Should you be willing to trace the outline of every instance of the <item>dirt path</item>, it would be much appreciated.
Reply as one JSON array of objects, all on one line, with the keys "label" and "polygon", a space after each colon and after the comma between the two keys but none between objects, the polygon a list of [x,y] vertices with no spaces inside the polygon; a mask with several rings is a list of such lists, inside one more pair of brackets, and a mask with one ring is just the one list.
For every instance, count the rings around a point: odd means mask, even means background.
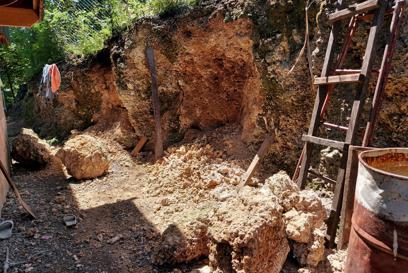
[{"label": "dirt path", "polygon": [[[3,219],[14,219],[16,228],[11,239],[0,242],[0,252],[9,247],[11,262],[23,262],[11,268],[10,272],[161,272],[171,272],[174,268],[164,265],[154,266],[154,251],[162,241],[161,234],[175,222],[184,220],[200,203],[196,197],[205,195],[206,188],[187,185],[186,183],[198,183],[202,180],[195,169],[201,164],[211,163],[197,160],[203,154],[210,153],[217,168],[221,166],[227,155],[222,152],[222,146],[233,145],[231,139],[223,143],[214,143],[220,150],[214,150],[209,145],[195,154],[191,154],[191,164],[184,164],[182,169],[173,166],[171,161],[153,164],[133,160],[126,152],[115,147],[109,147],[113,161],[108,175],[97,179],[78,182],[72,179],[68,179],[61,168],[55,164],[43,170],[27,170],[14,166],[14,178],[24,198],[32,206],[39,218],[31,221],[24,213],[10,193],[3,214]],[[65,214],[73,214],[79,217],[79,224],[73,228],[65,227],[62,219]],[[188,272],[196,263],[178,266],[181,270]],[[238,161],[242,163],[242,149],[236,149]],[[187,170],[186,165],[193,166],[193,170]],[[181,153],[188,152],[184,146]],[[177,156],[170,160],[178,160]]]}]

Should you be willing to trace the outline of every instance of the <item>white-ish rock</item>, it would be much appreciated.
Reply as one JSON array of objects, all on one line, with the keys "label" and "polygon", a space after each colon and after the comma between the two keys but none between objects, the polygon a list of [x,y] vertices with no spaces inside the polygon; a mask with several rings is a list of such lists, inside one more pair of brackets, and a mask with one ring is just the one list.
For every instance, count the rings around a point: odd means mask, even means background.
[{"label": "white-ish rock", "polygon": [[38,136],[33,130],[29,129],[23,128],[18,136],[13,140],[12,145],[12,149],[11,154],[13,158],[20,163],[26,166],[32,167],[36,167],[43,166],[50,162],[53,156],[52,151],[50,145],[43,140],[41,140]]},{"label": "white-ish rock", "polygon": [[59,150],[56,155],[61,159],[62,163],[66,166],[68,173],[78,180],[94,178],[105,174],[109,168],[109,161],[106,155],[106,152],[104,148],[104,144],[102,140],[92,136],[84,134],[75,136],[67,141],[64,146],[64,147]]}]

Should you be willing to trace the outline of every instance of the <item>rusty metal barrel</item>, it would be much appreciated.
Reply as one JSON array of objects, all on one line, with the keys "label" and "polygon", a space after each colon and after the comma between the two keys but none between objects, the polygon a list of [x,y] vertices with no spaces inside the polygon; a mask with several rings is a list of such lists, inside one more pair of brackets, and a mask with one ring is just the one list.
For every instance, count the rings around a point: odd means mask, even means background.
[{"label": "rusty metal barrel", "polygon": [[359,156],[359,165],[352,221],[352,227],[349,242],[348,253],[345,268],[345,273],[402,273],[408,272],[408,148],[390,148],[362,152]]}]

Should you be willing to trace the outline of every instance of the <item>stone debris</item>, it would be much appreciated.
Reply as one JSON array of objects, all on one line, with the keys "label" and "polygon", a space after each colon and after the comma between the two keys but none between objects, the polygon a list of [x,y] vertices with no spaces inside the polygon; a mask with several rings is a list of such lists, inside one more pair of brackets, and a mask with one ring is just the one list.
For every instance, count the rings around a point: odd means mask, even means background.
[{"label": "stone debris", "polygon": [[12,149],[11,154],[12,158],[19,162],[21,164],[25,166],[36,167],[44,166],[51,161],[53,157],[52,153],[52,149],[50,145],[45,141],[40,139],[34,131],[30,129],[23,128],[18,136],[13,139],[12,145]]},{"label": "stone debris", "polygon": [[324,256],[325,246],[324,247],[325,239],[325,231],[323,226],[319,229],[313,230],[312,237],[308,243],[294,243],[294,255],[297,259],[301,265],[306,265],[312,267],[316,267],[320,262],[324,260]]},{"label": "stone debris", "polygon": [[281,171],[266,179],[263,187],[268,189],[274,193],[278,198],[280,203],[284,210],[284,214],[287,238],[293,241],[294,255],[301,265],[307,265],[311,267],[316,267],[324,258],[324,238],[325,230],[324,220],[326,216],[325,210],[318,195],[314,192],[309,190],[300,190],[297,185],[293,182],[285,172]]},{"label": "stone debris", "polygon": [[289,244],[286,238],[284,221],[281,213],[282,209],[277,201],[275,196],[265,194],[256,189],[246,187],[239,193],[238,198],[231,198],[226,201],[221,203],[214,216],[209,229],[210,243],[209,242],[210,253],[209,257],[210,265],[216,272],[223,272],[228,273],[232,272],[251,273],[265,272],[278,273],[280,272],[290,250]]},{"label": "stone debris", "polygon": [[77,135],[67,141],[63,147],[57,152],[56,156],[60,159],[67,169],[68,173],[78,180],[94,178],[105,174],[109,168],[109,161],[106,155],[102,139],[97,138],[93,136],[83,134],[81,135]]},{"label": "stone debris", "polygon": [[153,260],[155,263],[160,265],[165,264],[175,264],[190,261],[208,255],[207,238],[207,233],[208,229],[207,225],[199,221],[195,221],[183,226],[178,226],[174,224],[170,224],[161,234],[161,241],[154,252]]},{"label": "stone debris", "polygon": [[292,209],[284,215],[286,223],[286,231],[288,238],[297,242],[304,243],[308,243],[311,238],[313,229],[312,216],[311,214],[305,213]]},{"label": "stone debris", "polygon": [[[290,244],[294,245],[296,256],[300,263],[314,267],[323,259],[324,245],[317,228],[323,229],[324,209],[317,196],[310,191],[301,191],[285,172],[281,171],[266,179],[264,184],[256,187],[246,186],[240,189],[236,186],[239,182],[245,170],[231,161],[222,160],[223,153],[215,150],[209,145],[198,143],[168,150],[162,162],[152,166],[152,174],[161,178],[154,181],[161,181],[153,190],[149,186],[149,193],[155,196],[164,196],[158,200],[158,214],[165,218],[169,213],[178,213],[188,220],[183,224],[181,219],[166,225],[161,233],[162,239],[155,252],[154,261],[158,264],[187,262],[205,256],[209,256],[209,265],[214,272],[238,272],[242,273],[273,272],[280,272],[290,250]],[[196,209],[174,208],[178,202],[191,203]]]}]

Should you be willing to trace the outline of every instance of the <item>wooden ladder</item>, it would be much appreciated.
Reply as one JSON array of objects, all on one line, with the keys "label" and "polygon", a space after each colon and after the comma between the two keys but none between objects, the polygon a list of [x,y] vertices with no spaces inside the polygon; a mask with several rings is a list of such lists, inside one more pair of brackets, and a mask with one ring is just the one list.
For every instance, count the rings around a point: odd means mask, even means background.
[{"label": "wooden ladder", "polygon": [[[332,29],[329,38],[325,58],[320,77],[315,78],[314,84],[318,87],[308,133],[303,135],[301,139],[305,142],[303,150],[293,177],[301,189],[305,187],[308,174],[321,178],[326,182],[335,184],[335,188],[332,206],[327,222],[327,238],[328,247],[333,248],[340,215],[349,146],[357,144],[356,138],[372,73],[378,74],[377,83],[370,111],[370,116],[366,128],[363,142],[363,146],[369,145],[372,139],[373,129],[377,117],[390,67],[391,60],[394,52],[399,23],[405,2],[400,0],[370,0],[345,7],[342,0],[338,0],[336,4],[336,11],[329,15],[329,20],[332,24]],[[336,84],[356,84],[356,90],[348,127],[324,122],[326,108]],[[310,168],[312,153],[316,145],[328,146],[340,150],[342,153],[336,181],[330,178],[320,174],[315,170]],[[361,69],[342,69],[347,52],[350,47],[357,25],[360,21],[371,21],[371,26]],[[382,27],[385,15],[393,14],[390,26],[388,39],[384,51],[380,70],[372,70],[376,54],[378,38],[383,31]],[[316,136],[321,125],[331,129],[336,129],[346,131],[346,136],[344,141],[333,140]],[[335,50],[340,38],[341,21],[345,19],[350,20],[341,49],[336,57]]]}]

